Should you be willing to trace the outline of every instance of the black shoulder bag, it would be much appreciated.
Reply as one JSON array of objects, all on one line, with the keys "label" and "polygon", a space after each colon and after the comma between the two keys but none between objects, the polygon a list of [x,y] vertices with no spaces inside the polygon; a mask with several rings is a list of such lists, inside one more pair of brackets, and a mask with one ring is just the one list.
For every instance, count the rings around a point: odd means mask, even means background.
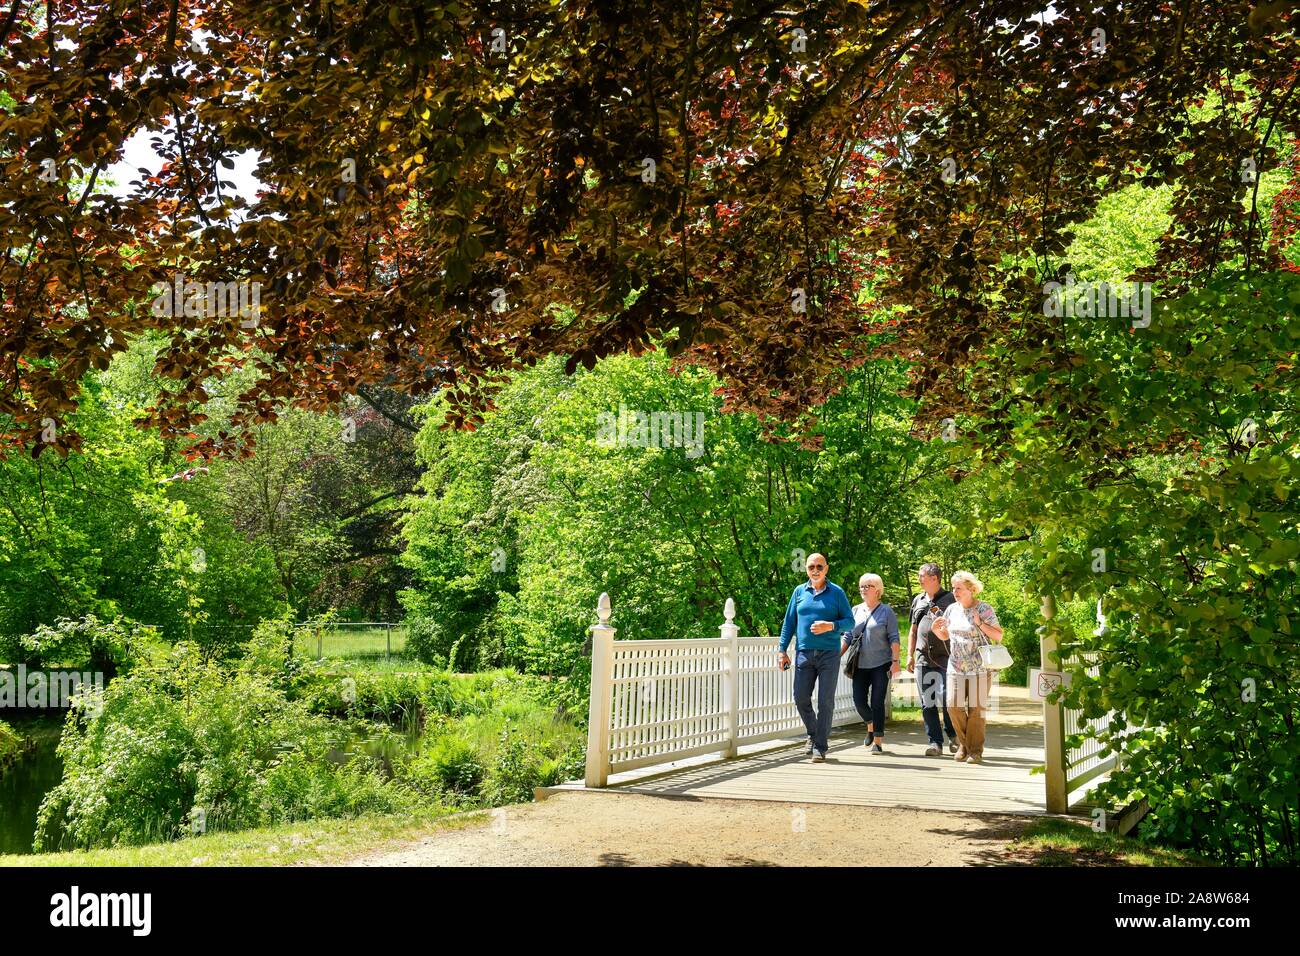
[{"label": "black shoulder bag", "polygon": [[855,626],[849,646],[846,652],[846,659],[842,669],[845,676],[851,678],[855,675],[861,650],[862,642],[866,626],[865,622]]}]

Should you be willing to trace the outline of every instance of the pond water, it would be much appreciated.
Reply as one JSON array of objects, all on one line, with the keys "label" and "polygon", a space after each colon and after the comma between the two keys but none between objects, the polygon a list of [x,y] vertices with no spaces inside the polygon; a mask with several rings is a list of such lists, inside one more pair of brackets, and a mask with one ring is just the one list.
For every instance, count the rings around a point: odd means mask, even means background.
[{"label": "pond water", "polygon": [[30,728],[17,724],[15,729],[35,738],[36,748],[13,764],[0,777],[0,854],[31,854],[39,806],[46,793],[60,782],[62,774],[62,763],[56,752],[59,736],[57,726],[52,730],[46,727]]},{"label": "pond water", "polygon": [[354,756],[365,755],[380,760],[386,775],[393,776],[396,767],[420,750],[423,735],[418,728],[408,726],[400,730],[381,731],[372,729],[354,731],[340,741],[327,755],[329,759],[337,763],[345,763]]}]

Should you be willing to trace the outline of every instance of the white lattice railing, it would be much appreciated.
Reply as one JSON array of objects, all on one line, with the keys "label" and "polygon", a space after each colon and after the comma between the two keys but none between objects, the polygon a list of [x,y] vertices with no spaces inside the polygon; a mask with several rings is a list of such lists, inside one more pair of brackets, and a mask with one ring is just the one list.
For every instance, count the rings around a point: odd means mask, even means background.
[{"label": "white lattice railing", "polygon": [[[727,598],[720,638],[705,639],[614,641],[608,596],[602,594],[598,611],[599,623],[592,628],[592,669],[586,785],[604,787],[610,774],[710,753],[733,756],[739,746],[801,733],[803,725],[793,701],[793,667],[783,672],[775,666],[775,637],[738,637],[733,600]],[[860,720],[852,703],[852,682],[842,679],[837,684],[833,725],[840,725]]]},{"label": "white lattice railing", "polygon": [[[1069,746],[1068,741],[1071,735],[1079,734],[1108,725],[1114,712],[1092,720],[1084,717],[1081,710],[1067,707],[1061,703],[1062,732],[1067,745],[1063,747],[1063,760],[1066,794],[1072,792],[1091,780],[1114,769],[1118,756],[1113,752],[1102,753],[1105,749],[1102,743],[1093,737],[1085,737],[1077,746]],[[1081,652],[1061,662],[1064,669],[1082,663],[1089,677],[1096,678],[1101,671],[1095,652]]]}]

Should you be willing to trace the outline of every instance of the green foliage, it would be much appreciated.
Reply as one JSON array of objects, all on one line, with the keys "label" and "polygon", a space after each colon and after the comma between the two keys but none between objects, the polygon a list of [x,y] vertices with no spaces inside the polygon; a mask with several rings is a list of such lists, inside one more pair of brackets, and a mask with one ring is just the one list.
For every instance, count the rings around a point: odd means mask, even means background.
[{"label": "green foliage", "polygon": [[328,758],[340,731],[329,720],[309,714],[303,704],[291,701],[266,677],[250,669],[228,670],[202,656],[196,646],[184,643],[109,684],[99,716],[69,714],[59,749],[65,768],[63,781],[47,795],[41,809],[37,838],[38,849],[129,845],[175,838],[191,832],[194,811],[202,811],[207,830],[232,830],[288,820],[359,813],[369,810],[393,811],[409,805],[410,797],[360,758],[340,767]]},{"label": "green foliage", "polygon": [[490,706],[486,701],[474,712],[427,724],[424,750],[407,767],[402,778],[421,792],[440,795],[442,800],[459,806],[494,805],[531,801],[534,787],[551,785],[581,775],[585,754],[583,731],[552,705],[540,699],[536,687],[526,680],[504,683],[495,680]]},{"label": "green foliage", "polygon": [[95,388],[77,416],[85,438],[84,450],[66,458],[13,456],[0,459],[0,635],[26,634],[59,618],[94,614],[105,620],[120,616],[160,626],[166,633],[180,635],[185,632],[188,609],[185,586],[193,577],[190,556],[199,543],[200,521],[156,483],[153,468],[162,450],[157,439],[136,430],[130,421],[131,409],[115,407],[112,392]]},{"label": "green foliage", "polygon": [[1100,201],[1094,216],[1074,229],[1075,239],[1064,257],[1079,280],[1117,283],[1127,281],[1138,269],[1154,264],[1157,241],[1170,225],[1169,207],[1172,190],[1170,186],[1150,187],[1134,184],[1107,196]]},{"label": "green foliage", "polygon": [[165,638],[225,639],[233,622],[249,626],[275,610],[266,553],[237,532],[227,517],[186,499],[191,481],[168,480],[188,466],[168,443],[132,424],[143,409],[137,404],[151,350],[143,343],[124,353],[108,372],[89,373],[75,421],[83,439],[82,448],[65,458],[44,454],[35,460],[21,455],[0,458],[0,640],[29,633],[60,618],[92,614],[104,620],[122,617],[157,627]]},{"label": "green foliage", "polygon": [[[912,405],[896,393],[906,380],[901,367],[883,363],[847,373],[848,385],[818,412],[826,440],[819,454],[767,440],[753,416],[720,413],[715,379],[697,371],[673,372],[661,352],[606,360],[589,372],[564,378],[556,360],[519,375],[498,397],[498,410],[474,433],[450,433],[427,425],[416,442],[428,470],[402,530],[415,585],[403,594],[421,660],[442,665],[455,649],[457,668],[495,657],[495,640],[505,661],[530,673],[560,677],[570,707],[582,709],[589,664],[582,651],[600,592],[610,592],[620,638],[715,635],[726,596],[735,596],[744,634],[775,633],[792,587],[803,580],[801,553],[823,550],[831,560],[832,577],[856,599],[856,578],[868,570],[883,574],[889,602],[905,607],[920,562],[938,559],[948,571],[959,565],[1011,573],[994,542],[948,533],[983,487],[977,479],[955,490],[937,471],[944,458],[937,446],[910,437]],[[601,417],[621,410],[702,414],[701,446],[613,444],[601,437]]]},{"label": "green foliage", "polygon": [[1117,713],[1092,735],[1125,759],[1100,792],[1114,807],[1145,796],[1153,808],[1144,832],[1226,863],[1295,863],[1300,853],[1300,739],[1294,728],[1300,648],[1295,639],[1300,525],[1293,503],[1300,488],[1300,436],[1294,404],[1300,276],[1277,273],[1249,277],[1227,276],[1158,309],[1151,327],[1135,334],[1106,321],[1076,322],[1065,329],[1076,362],[1066,370],[1036,362],[1034,356],[989,356],[1019,369],[1007,392],[1018,406],[1000,493],[977,508],[976,526],[1034,531],[1023,546],[1044,585],[1064,599],[1103,600],[1108,629],[1101,635],[1056,619],[1048,625],[1064,651],[1089,650],[1100,654],[1100,676],[1077,674],[1067,699],[1094,719]]},{"label": "green foliage", "polygon": [[79,619],[59,618],[53,626],[40,624],[32,634],[16,638],[0,637],[0,658],[15,664],[22,663],[31,668],[68,667],[85,667],[111,675],[122,669],[128,669],[138,659],[161,642],[157,629],[118,617],[110,621],[102,621],[90,614]]},{"label": "green foliage", "polygon": [[500,741],[496,751],[496,759],[484,787],[484,797],[489,804],[498,805],[527,802],[533,798],[533,789],[541,778],[540,759],[524,740],[512,735],[508,727],[502,731]]},{"label": "green foliage", "polygon": [[4,721],[0,721],[0,774],[4,773],[6,769],[24,753],[27,748],[27,740]]},{"label": "green foliage", "polygon": [[[417,660],[431,667],[438,668],[446,668],[449,657],[459,636],[451,633],[440,619],[430,616],[419,616],[411,615],[406,618],[407,635],[406,652]],[[407,596],[414,600],[410,592],[406,592]]]},{"label": "green foliage", "polygon": [[240,665],[242,669],[261,674],[279,680],[282,686],[287,685],[302,670],[302,662],[293,656],[294,631],[287,610],[279,616],[261,621],[241,648],[242,654]]},{"label": "green foliage", "polygon": [[[416,474],[409,433],[358,407],[355,442],[341,441],[339,418],[296,410],[257,430],[259,454],[250,461],[213,461],[199,468],[178,453],[177,445],[133,425],[158,378],[153,366],[158,342],[145,335],[116,357],[107,370],[87,373],[80,406],[70,423],[82,436],[82,447],[65,457],[12,455],[0,460],[0,640],[27,633],[62,616],[126,617],[153,625],[169,640],[190,639],[229,655],[261,619],[276,616],[286,602],[301,616],[338,606],[393,616],[402,573],[394,564],[391,523]],[[238,374],[210,391],[204,430],[218,431],[229,424],[230,397],[244,382]]]},{"label": "green foliage", "polygon": [[397,672],[344,669],[332,662],[308,662],[299,665],[288,684],[290,695],[304,702],[311,712],[380,722],[419,729],[433,718],[459,718],[489,715],[512,706],[540,707],[563,713],[566,707],[556,693],[562,684],[507,669],[463,674],[426,670]]},{"label": "green foliage", "polygon": [[470,801],[475,797],[488,772],[478,752],[468,741],[453,735],[444,735],[439,737],[407,767],[404,779],[422,792],[448,799],[453,803]]}]

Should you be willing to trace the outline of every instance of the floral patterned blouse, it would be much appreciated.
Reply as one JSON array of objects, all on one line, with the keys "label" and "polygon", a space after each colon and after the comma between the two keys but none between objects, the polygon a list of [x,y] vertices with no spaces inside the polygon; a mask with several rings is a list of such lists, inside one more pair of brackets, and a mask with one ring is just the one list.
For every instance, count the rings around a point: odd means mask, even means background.
[{"label": "floral patterned blouse", "polygon": [[960,602],[955,602],[945,610],[944,617],[948,624],[949,648],[950,652],[947,673],[951,675],[971,676],[984,672],[979,647],[992,643],[975,625],[976,614],[987,626],[1000,626],[995,611],[987,602],[978,601],[969,609],[963,608]]}]

